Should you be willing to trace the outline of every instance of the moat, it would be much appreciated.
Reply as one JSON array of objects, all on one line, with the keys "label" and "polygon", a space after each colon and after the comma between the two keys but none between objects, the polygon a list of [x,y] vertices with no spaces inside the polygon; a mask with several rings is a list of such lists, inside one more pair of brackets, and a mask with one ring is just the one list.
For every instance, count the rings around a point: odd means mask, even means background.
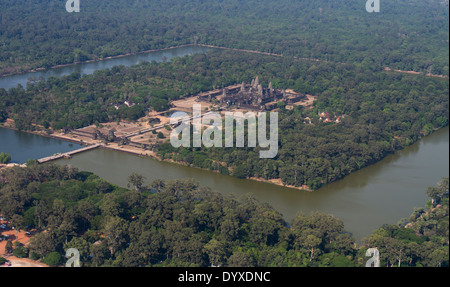
[{"label": "moat", "polygon": [[[125,187],[130,173],[135,172],[145,175],[147,184],[158,178],[165,179],[194,178],[203,185],[225,194],[233,194],[237,197],[252,193],[257,199],[270,204],[289,221],[299,212],[307,213],[318,210],[332,214],[344,220],[346,230],[350,231],[356,239],[360,239],[385,223],[393,224],[410,215],[414,208],[424,206],[426,199],[425,191],[427,186],[435,185],[442,177],[449,176],[449,128],[445,127],[415,144],[386,158],[378,163],[358,171],[337,182],[330,184],[315,192],[307,192],[282,187],[267,183],[239,179],[207,171],[141,157],[125,153],[102,149],[98,149],[75,155],[71,159],[54,161],[58,164],[70,164],[80,169],[93,172],[113,183]],[[78,145],[26,133],[0,128],[0,149],[10,152],[14,162],[23,162],[35,155],[45,156],[56,151],[64,151],[79,148]]]},{"label": "moat", "polygon": [[[386,158],[382,161],[352,174],[337,182],[330,184],[315,192],[300,191],[270,184],[248,180],[241,180],[236,178],[198,169],[136,156],[130,154],[102,149],[98,149],[76,155],[67,160],[57,160],[56,164],[70,164],[80,169],[93,172],[113,183],[122,186],[126,186],[128,176],[134,171],[145,176],[148,183],[157,178],[165,179],[194,178],[204,185],[225,194],[233,194],[237,197],[247,194],[253,194],[257,199],[270,204],[289,221],[299,212],[307,213],[318,210],[332,214],[344,220],[346,229],[358,240],[367,235],[384,223],[395,224],[401,219],[409,216],[415,207],[424,206],[426,199],[425,191],[426,187],[435,185],[443,176],[449,176],[449,128],[445,127],[413,145]],[[4,151],[10,153],[14,162],[22,163],[31,158],[42,158],[56,153],[79,149],[80,145],[35,135],[0,128],[0,152]],[[25,86],[29,77],[59,76],[73,72],[90,73],[95,70],[121,64],[127,65],[128,57],[124,57],[102,62],[88,63],[65,67],[58,71],[54,70],[45,71],[45,75],[37,73],[1,78],[0,87],[7,88],[20,83]],[[151,55],[128,56],[134,59],[130,64],[136,64],[140,57],[147,56],[147,60],[163,61],[178,56],[204,52],[205,47],[176,48],[176,51],[161,51]]]}]

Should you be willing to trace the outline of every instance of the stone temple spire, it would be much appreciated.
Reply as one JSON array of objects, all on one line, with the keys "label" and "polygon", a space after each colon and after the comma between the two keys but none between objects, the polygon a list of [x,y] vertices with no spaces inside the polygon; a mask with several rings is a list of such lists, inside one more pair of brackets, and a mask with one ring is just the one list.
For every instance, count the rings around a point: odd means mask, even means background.
[{"label": "stone temple spire", "polygon": [[258,75],[255,79],[254,86],[256,89],[259,85],[259,79]]},{"label": "stone temple spire", "polygon": [[261,96],[263,95],[263,89],[262,85],[258,85],[258,95]]}]

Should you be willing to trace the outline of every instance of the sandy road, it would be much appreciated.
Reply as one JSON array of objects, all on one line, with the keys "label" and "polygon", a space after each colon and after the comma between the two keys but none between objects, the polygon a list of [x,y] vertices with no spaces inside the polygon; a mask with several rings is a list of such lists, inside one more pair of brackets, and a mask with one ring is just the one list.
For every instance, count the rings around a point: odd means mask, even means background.
[{"label": "sandy road", "polygon": [[11,266],[4,266],[6,265],[0,266],[0,268],[13,267],[48,267],[48,266],[42,263],[37,262],[29,259],[23,259],[12,256],[10,257],[6,257],[6,258],[11,264]]}]

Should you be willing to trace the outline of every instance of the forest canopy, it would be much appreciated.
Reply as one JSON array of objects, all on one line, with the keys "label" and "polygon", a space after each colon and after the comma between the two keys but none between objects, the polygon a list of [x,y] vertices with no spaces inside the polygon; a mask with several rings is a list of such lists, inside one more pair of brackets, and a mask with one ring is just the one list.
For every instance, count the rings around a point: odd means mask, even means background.
[{"label": "forest canopy", "polygon": [[383,0],[381,13],[367,13],[364,0],[321,0],[307,1],[285,0],[229,0],[225,1],[211,0],[120,1],[116,0],[105,1],[83,0],[80,13],[66,13],[64,1],[41,0],[16,0],[0,2],[0,75],[14,74],[34,69],[91,60],[103,59],[107,57],[194,43],[221,46],[338,62],[347,62],[378,70],[386,67],[445,75],[449,74],[449,59],[448,42],[449,20],[448,1],[394,0]]},{"label": "forest canopy", "polygon": [[[345,229],[342,220],[321,212],[314,212],[308,215],[300,214],[288,224],[279,212],[249,196],[238,199],[222,195],[189,179],[166,181],[158,180],[137,190],[124,189],[111,184],[91,173],[79,171],[69,166],[59,166],[52,164],[37,165],[33,164],[25,168],[15,167],[0,172],[0,216],[6,217],[17,230],[27,229],[37,231],[28,246],[17,248],[21,256],[43,261],[48,264],[63,264],[61,259],[68,248],[78,248],[83,266],[108,266],[125,267],[164,266],[191,267],[195,266],[266,267],[304,267],[309,266],[332,267],[364,266],[368,258],[365,254],[366,249],[376,246],[380,251],[381,266],[448,266],[449,246],[448,235],[448,178],[444,178],[436,187],[429,187],[427,194],[434,200],[424,208],[416,209],[407,221],[402,221],[397,225],[384,225],[364,239],[361,246],[356,246],[353,238]],[[140,181],[134,175],[129,177],[131,185]]]},{"label": "forest canopy", "polygon": [[[168,142],[149,147],[162,158],[242,178],[275,179],[286,185],[314,190],[382,159],[387,155],[412,144],[449,123],[449,81],[449,69],[449,21],[448,1],[383,0],[382,13],[366,13],[364,1],[317,0],[313,1],[281,0],[226,0],[104,1],[82,0],[81,13],[66,13],[63,1],[0,1],[0,77],[62,65],[189,44],[200,44],[273,53],[283,56],[277,57],[239,51],[213,49],[208,53],[179,58],[159,64],[146,62],[130,67],[118,66],[88,75],[77,73],[0,91],[0,124],[11,118],[18,130],[68,131],[109,121],[135,121],[151,110],[166,111],[173,100],[251,80],[258,76],[265,86],[272,81],[274,89],[290,89],[317,97],[311,108],[278,106],[280,135],[279,152],[277,158],[261,160],[258,156],[260,147],[239,149],[173,148]],[[143,175],[130,174],[128,188],[116,186],[91,173],[71,167],[29,161],[26,166],[0,169],[0,216],[5,217],[15,229],[37,231],[28,246],[14,246],[9,241],[6,248],[15,256],[41,260],[50,266],[61,266],[67,248],[78,248],[84,266],[187,266],[294,267],[364,266],[366,249],[376,246],[381,253],[381,266],[449,266],[448,177],[425,191],[430,200],[422,208],[416,208],[410,217],[394,225],[384,225],[365,238],[360,247],[346,230],[342,220],[321,212],[299,215],[291,222],[286,222],[277,210],[248,196],[238,199],[221,195],[191,179],[157,180],[148,186],[143,185]],[[321,122],[319,113],[342,118],[339,123]],[[387,68],[424,73],[419,75],[391,71]],[[10,162],[9,155],[1,153],[0,162]],[[132,102],[133,106],[117,107],[126,101]]]}]

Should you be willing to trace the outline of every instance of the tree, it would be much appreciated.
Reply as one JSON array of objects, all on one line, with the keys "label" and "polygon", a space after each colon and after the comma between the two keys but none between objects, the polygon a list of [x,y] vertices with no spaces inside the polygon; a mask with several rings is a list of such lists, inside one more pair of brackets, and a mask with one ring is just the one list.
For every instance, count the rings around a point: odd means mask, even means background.
[{"label": "tree", "polygon": [[449,178],[447,177],[445,178],[444,178],[439,182],[437,187],[428,187],[426,192],[427,196],[431,198],[432,200],[433,206],[434,206],[440,203],[443,198],[449,196]]},{"label": "tree", "polygon": [[226,253],[225,248],[225,244],[222,242],[215,239],[213,239],[207,243],[204,247],[204,251],[206,252],[209,257],[210,262],[212,267],[213,266],[221,266],[225,263]]},{"label": "tree", "polygon": [[35,210],[35,215],[38,220],[38,226],[39,230],[43,225],[45,225],[47,220],[50,213],[50,211],[47,205],[42,201],[36,201],[34,202]]},{"label": "tree", "polygon": [[89,254],[89,248],[90,246],[88,242],[83,238],[73,237],[71,241],[64,245],[64,250],[67,250],[71,248],[74,248],[78,250],[80,254],[80,261],[81,263],[86,262]]},{"label": "tree", "polygon": [[253,242],[264,245],[274,245],[278,240],[278,231],[281,227],[276,221],[266,218],[259,219],[253,219],[250,225],[249,232],[248,230],[249,239]]},{"label": "tree", "polygon": [[342,220],[338,219],[331,215],[320,212],[313,212],[308,216],[301,214],[294,219],[292,223],[292,227],[302,233],[305,231],[309,231],[313,230],[316,236],[322,239],[327,243],[334,241],[338,235],[344,231],[344,224]]},{"label": "tree", "polygon": [[30,250],[34,252],[41,257],[45,256],[56,249],[56,245],[55,242],[54,237],[51,231],[46,231],[48,232],[44,232],[38,233],[31,238],[30,243]]},{"label": "tree", "polygon": [[233,169],[233,176],[234,176],[241,179],[245,179],[247,176],[247,171],[245,167],[241,165],[239,165]]},{"label": "tree", "polygon": [[14,227],[17,232],[24,228],[24,221],[22,216],[18,214],[14,214],[11,218],[11,223]]},{"label": "tree", "polygon": [[143,186],[145,178],[145,177],[139,174],[133,172],[128,178],[128,182],[127,186],[129,189],[132,185],[134,187],[135,191],[139,191],[139,192],[143,191]]},{"label": "tree", "polygon": [[7,253],[7,254],[12,252],[13,250],[13,245],[11,240],[9,240],[6,242],[5,249],[5,253]]},{"label": "tree", "polygon": [[329,244],[330,249],[342,255],[353,255],[354,251],[354,241],[352,237],[347,233],[343,234],[341,234],[337,235],[333,241]]},{"label": "tree", "polygon": [[239,223],[237,218],[234,218],[231,217],[227,218],[223,218],[225,219],[221,222],[220,229],[221,235],[222,235],[225,241],[233,241],[237,238],[239,230]]},{"label": "tree", "polygon": [[112,216],[110,217],[118,216],[120,213],[120,206],[118,202],[116,200],[116,195],[112,194],[106,194],[103,198],[101,203],[100,208],[102,215],[107,216]]},{"label": "tree", "polygon": [[105,244],[103,243],[101,243],[97,244],[95,243],[90,245],[90,254],[93,256],[91,260],[93,266],[97,267],[102,265],[107,257],[108,257],[108,250]]},{"label": "tree", "polygon": [[61,256],[58,252],[52,252],[48,254],[44,257],[43,263],[47,265],[52,267],[56,267],[56,266],[60,265],[62,257]]},{"label": "tree", "polygon": [[112,185],[105,180],[100,178],[98,179],[95,180],[95,181],[97,189],[97,192],[100,194],[108,193],[112,191]]},{"label": "tree", "polygon": [[35,166],[38,164],[38,160],[34,159],[28,159],[26,163],[27,168],[28,167]]},{"label": "tree", "polygon": [[63,220],[60,225],[58,229],[58,234],[64,237],[65,239],[65,243],[67,243],[69,235],[70,236],[72,236],[76,235],[77,224],[76,223],[76,214],[73,208],[72,207],[68,209],[67,209],[64,214]]},{"label": "tree", "polygon": [[277,107],[281,110],[284,110],[286,107],[286,103],[284,101],[280,101],[277,103]]},{"label": "tree", "polygon": [[256,263],[254,258],[249,254],[244,252],[235,252],[228,258],[227,263],[228,267],[256,267]]},{"label": "tree", "polygon": [[6,112],[4,110],[0,109],[0,123],[3,123],[5,120],[6,122],[6,120],[8,116]]},{"label": "tree", "polygon": [[126,242],[126,238],[128,225],[126,221],[119,217],[110,217],[108,221],[106,222],[104,230],[104,234],[112,257],[116,251]]},{"label": "tree", "polygon": [[11,156],[9,154],[2,152],[0,155],[0,164],[7,164],[11,162]]},{"label": "tree", "polygon": [[447,248],[441,247],[434,250],[430,255],[430,267],[442,267],[444,262],[446,262],[448,267],[449,260],[449,256],[448,245]]},{"label": "tree", "polygon": [[385,241],[386,251],[389,255],[390,261],[392,262],[392,266],[396,260],[397,266],[400,267],[403,259],[404,259],[405,255],[405,250],[407,246],[406,246],[405,242],[391,238],[387,238]]},{"label": "tree", "polygon": [[86,230],[90,227],[90,222],[93,218],[94,216],[98,214],[98,209],[92,202],[88,201],[80,201],[76,207],[77,214],[79,214],[77,222],[81,231]]},{"label": "tree", "polygon": [[331,262],[331,266],[336,267],[354,267],[354,265],[352,261],[346,257],[342,256],[338,256],[334,258],[333,258]]},{"label": "tree", "polygon": [[25,258],[27,255],[27,251],[23,246],[19,246],[14,249],[13,254],[16,257],[21,258]]},{"label": "tree", "polygon": [[166,184],[164,180],[158,179],[155,180],[151,183],[150,188],[156,189],[159,192],[164,188]]},{"label": "tree", "polygon": [[313,235],[307,235],[302,241],[302,245],[309,250],[310,254],[309,262],[310,261],[312,261],[315,257],[316,256],[318,247],[321,242],[321,239]]}]

